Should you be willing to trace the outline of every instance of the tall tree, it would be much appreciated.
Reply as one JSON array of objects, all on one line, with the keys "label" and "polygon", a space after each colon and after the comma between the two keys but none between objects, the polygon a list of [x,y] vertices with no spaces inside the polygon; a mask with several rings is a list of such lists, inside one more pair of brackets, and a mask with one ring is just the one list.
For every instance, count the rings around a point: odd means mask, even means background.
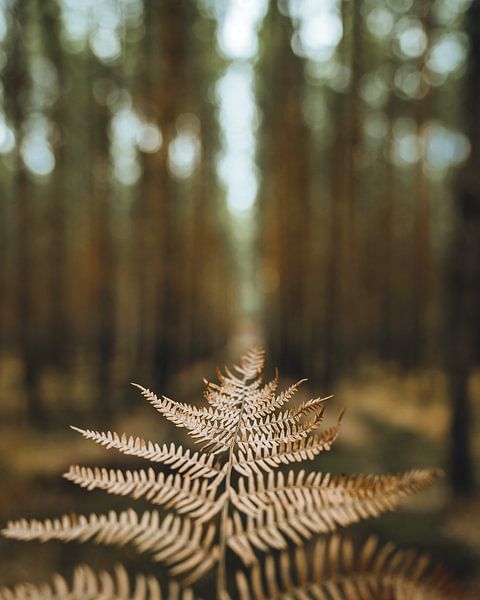
[{"label": "tall tree", "polygon": [[265,19],[263,35],[265,41],[262,66],[264,81],[261,90],[265,141],[261,150],[260,158],[265,175],[263,185],[263,222],[265,230],[263,243],[267,268],[275,271],[279,286],[271,290],[266,309],[268,334],[275,351],[275,360],[280,367],[297,370],[302,363],[304,350],[309,344],[309,329],[303,312],[306,295],[306,285],[305,276],[309,251],[309,163],[308,159],[309,137],[303,114],[303,60],[294,54],[290,43],[294,32],[291,19],[281,13],[273,2]]},{"label": "tall tree", "polygon": [[90,98],[89,117],[92,124],[90,131],[90,158],[91,162],[90,177],[89,230],[92,262],[91,283],[92,317],[95,321],[95,334],[93,340],[95,351],[97,377],[98,409],[102,416],[109,417],[113,410],[111,384],[112,367],[116,334],[115,330],[117,302],[115,284],[116,280],[117,258],[112,230],[111,189],[111,171],[109,131],[110,117],[109,107],[96,101],[93,91],[94,83],[107,75],[106,70],[92,54],[90,61]]},{"label": "tall tree", "polygon": [[453,238],[447,282],[448,292],[446,360],[452,415],[451,425],[450,474],[453,486],[460,493],[471,493],[474,487],[474,475],[471,443],[472,425],[471,402],[469,383],[474,367],[479,364],[480,352],[480,178],[480,107],[478,101],[480,94],[480,3],[473,2],[466,16],[466,29],[469,37],[470,53],[468,70],[465,78],[464,95],[466,124],[470,139],[471,151],[469,158],[458,177],[456,189],[456,226]]},{"label": "tall tree", "polygon": [[57,96],[48,114],[55,130],[54,141],[55,169],[53,176],[53,184],[49,200],[49,225],[51,229],[48,237],[50,247],[49,251],[48,270],[50,301],[49,335],[51,348],[51,358],[57,365],[65,367],[70,354],[69,349],[68,296],[68,259],[67,232],[67,203],[68,199],[66,151],[66,144],[68,120],[67,111],[67,84],[69,77],[65,54],[61,44],[61,29],[60,8],[56,0],[38,3],[38,13],[41,19],[44,51],[55,71]]},{"label": "tall tree", "polygon": [[39,344],[39,332],[35,322],[35,316],[38,310],[38,303],[33,276],[35,272],[34,259],[36,249],[36,224],[35,197],[22,158],[21,151],[24,138],[24,122],[26,118],[30,99],[31,87],[27,49],[30,32],[29,28],[31,3],[18,1],[13,6],[11,16],[10,50],[4,78],[6,85],[6,113],[10,118],[14,128],[16,139],[13,162],[15,170],[13,188],[17,209],[17,255],[18,269],[16,283],[16,297],[19,346],[24,368],[24,378],[27,401],[27,415],[32,424],[42,423],[45,416],[39,391],[41,367],[40,358],[42,353]]}]

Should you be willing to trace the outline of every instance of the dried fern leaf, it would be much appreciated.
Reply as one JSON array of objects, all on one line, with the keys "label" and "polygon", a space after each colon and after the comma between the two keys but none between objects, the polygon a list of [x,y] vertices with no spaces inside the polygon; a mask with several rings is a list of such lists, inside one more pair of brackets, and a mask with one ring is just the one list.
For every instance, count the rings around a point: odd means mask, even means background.
[{"label": "dried fern leaf", "polygon": [[[164,396],[159,397],[148,389],[136,384],[145,398],[164,416],[178,426],[187,429],[188,433],[197,443],[201,443],[213,453],[228,451],[237,441],[238,434],[243,437],[244,442],[250,440],[254,445],[268,444],[272,447],[289,441],[293,442],[305,436],[319,425],[319,414],[302,424],[301,411],[289,413],[287,421],[282,424],[280,419],[265,420],[258,422],[257,434],[249,434],[248,430],[257,425],[257,420],[272,412],[291,398],[301,382],[296,384],[276,398],[274,392],[276,381],[257,391],[256,386],[260,379],[247,383],[248,378],[260,368],[263,369],[263,354],[258,354],[235,368],[244,376],[242,380],[237,377],[226,368],[226,376],[219,373],[221,386],[207,385],[206,397],[210,401],[210,394],[217,394],[209,408],[201,408],[174,401]],[[308,406],[309,412],[314,413],[312,401]],[[245,419],[251,419],[248,423],[240,421],[245,413]],[[270,435],[270,430],[276,435]]]},{"label": "dried fern leaf", "polygon": [[213,566],[218,558],[218,549],[212,545],[216,527],[210,525],[205,529],[191,520],[169,514],[162,522],[157,511],[145,511],[141,517],[134,511],[130,509],[118,514],[112,511],[105,515],[76,515],[42,521],[22,519],[18,521],[9,522],[3,532],[6,537],[24,541],[37,540],[43,542],[51,540],[84,542],[90,540],[98,544],[123,546],[128,543],[133,544],[140,553],[151,553],[154,561],[166,563],[172,575],[184,574],[186,584],[193,582],[207,570]]},{"label": "dried fern leaf", "polygon": [[[226,410],[239,407],[243,401],[242,396],[246,385],[232,384],[225,382],[221,385],[204,380],[206,387],[204,393],[204,397],[211,406],[219,409]],[[248,389],[250,394],[255,394],[256,408],[247,408],[246,414],[250,413],[260,416],[264,416],[264,412],[261,407],[275,397],[275,392],[278,386],[278,374],[276,379],[268,383],[261,387],[261,379],[253,381],[248,384]]]},{"label": "dried fern leaf", "polygon": [[310,433],[318,429],[323,419],[323,410],[302,421],[297,421],[293,418],[287,419],[282,422],[276,422],[264,425],[258,422],[258,427],[264,429],[256,433],[245,432],[245,428],[239,427],[239,435],[236,442],[238,447],[245,452],[249,447],[258,448],[273,448],[282,446],[291,443],[295,443],[307,438]]},{"label": "dried fern leaf", "polygon": [[241,485],[240,494],[232,496],[232,502],[242,513],[234,511],[229,523],[228,545],[248,564],[253,564],[256,560],[254,549],[267,552],[273,549],[287,549],[289,541],[301,546],[315,534],[329,533],[340,527],[345,527],[362,519],[376,517],[385,512],[395,509],[403,498],[431,484],[438,476],[438,472],[431,470],[415,470],[396,476],[383,476],[333,477],[320,474],[309,476],[304,484],[304,472],[296,478],[291,472],[285,482],[283,475],[270,476],[266,483],[262,476],[252,477]]},{"label": "dried fern leaf", "polygon": [[137,575],[131,587],[128,575],[122,565],[116,565],[113,575],[105,571],[96,572],[86,565],[79,565],[74,570],[71,585],[60,575],[54,575],[51,583],[36,585],[27,583],[18,585],[14,589],[0,588],[0,600],[100,600],[168,600],[195,600],[196,596],[190,588],[182,589],[176,582],[171,582],[166,590],[161,588],[160,584],[156,578]]},{"label": "dried fern leaf", "polygon": [[260,473],[245,478],[241,477],[238,482],[238,492],[232,490],[232,501],[236,508],[248,515],[255,517],[262,511],[266,511],[271,506],[288,511],[294,508],[298,511],[314,509],[321,511],[332,506],[346,506],[350,503],[362,518],[376,515],[395,508],[399,501],[431,484],[440,475],[438,470],[412,470],[399,475],[378,475],[340,476],[311,472],[307,475],[303,469],[299,472],[272,472],[265,476]]},{"label": "dried fern leaf", "polygon": [[[74,429],[102,446],[168,466],[174,473],[164,474],[153,469],[125,470],[72,466],[64,477],[89,490],[100,489],[112,494],[142,498],[171,512],[163,520],[157,511],[147,511],[140,516],[131,510],[116,514],[64,517],[52,520],[10,522],[3,533],[8,537],[26,540],[92,541],[109,545],[133,544],[139,553],[149,553],[155,561],[164,563],[172,576],[182,577],[184,585],[194,582],[218,562],[217,592],[220,600],[227,598],[227,549],[231,549],[247,564],[256,565],[258,552],[284,551],[291,541],[300,547],[315,534],[330,533],[338,527],[393,509],[403,497],[431,483],[437,474],[433,471],[412,471],[399,476],[336,477],[314,473],[278,473],[277,467],[313,458],[330,447],[338,436],[342,414],[335,425],[322,432],[317,431],[323,417],[326,398],[313,398],[290,408],[283,408],[293,397],[304,379],[278,394],[278,374],[268,384],[263,381],[264,351],[256,348],[242,357],[238,365],[217,373],[219,384],[206,382],[206,406],[198,407],[158,396],[138,385],[144,397],[166,418],[183,429],[209,452],[192,452],[174,444],[161,445],[123,434]],[[285,552],[280,555],[280,571],[271,556],[266,559],[264,573],[255,565],[250,580],[239,574],[239,589],[244,598],[263,597],[263,584],[267,584],[269,597],[306,599],[310,597],[334,599],[371,598],[366,580],[333,579],[337,551],[341,546],[343,570],[355,569],[355,559],[352,549],[334,537],[325,549],[330,579],[325,584],[316,574],[307,592],[295,587],[288,556]],[[308,567],[302,551],[295,554],[295,572],[302,582],[308,582]],[[379,552],[374,564],[379,576],[384,574],[379,566],[388,554],[385,549]],[[364,549],[358,563],[359,569],[367,569],[371,555]],[[98,581],[109,591],[120,585],[103,575]],[[389,565],[391,571],[402,561],[396,556]],[[221,512],[219,525],[211,521]],[[68,590],[58,578],[59,589]],[[395,583],[394,590],[401,589],[401,583]],[[218,546],[213,544],[218,532]]]},{"label": "dried fern leaf", "polygon": [[144,498],[153,504],[176,510],[179,514],[183,514],[200,522],[207,521],[220,511],[225,500],[226,492],[216,498],[219,482],[218,478],[213,484],[207,480],[191,479],[178,474],[166,476],[163,472],[157,473],[153,469],[143,470],[127,470],[83,467],[74,465],[63,475],[66,479],[89,490],[100,489],[116,495],[130,495],[135,499]]},{"label": "dried fern leaf", "polygon": [[162,445],[124,434],[120,435],[114,432],[100,432],[89,429],[85,430],[71,426],[73,430],[78,431],[84,437],[109,449],[114,448],[127,455],[131,455],[146,459],[155,463],[162,463],[192,479],[199,477],[216,478],[220,476],[222,472],[215,466],[215,456],[205,453],[193,452],[189,449],[185,449],[172,443]]},{"label": "dried fern leaf", "polygon": [[235,425],[240,413],[233,409],[233,416],[230,411],[225,414],[207,409],[199,409],[193,406],[174,401],[164,396],[159,397],[148,389],[134,383],[148,401],[159,413],[179,427],[185,428],[191,437],[198,443],[209,443],[220,450],[227,450],[234,435]]},{"label": "dried fern leaf", "polygon": [[242,422],[239,429],[240,438],[243,442],[249,440],[255,443],[264,440],[269,441],[285,437],[297,432],[303,432],[305,437],[311,431],[317,428],[323,419],[326,401],[333,396],[317,398],[302,402],[299,406],[277,413],[270,413],[263,417],[255,414],[243,414]]},{"label": "dried fern leaf", "polygon": [[206,385],[204,396],[208,403],[215,408],[226,411],[241,407],[245,413],[250,412],[246,404],[248,397],[254,404],[253,414],[264,417],[263,406],[270,403],[271,399],[275,397],[275,391],[278,384],[278,372],[275,379],[262,387],[264,356],[264,351],[256,349],[252,355],[248,354],[241,358],[240,365],[233,368],[241,375],[240,379],[227,368],[225,368],[225,375],[217,369],[218,384],[204,380]]},{"label": "dried fern leaf", "polygon": [[290,464],[307,460],[311,460],[323,451],[329,451],[333,442],[337,439],[343,414],[342,412],[339,417],[337,424],[320,433],[315,433],[306,438],[302,438],[295,442],[282,443],[278,446],[271,448],[260,445],[254,448],[250,445],[245,448],[239,448],[233,455],[233,468],[239,473],[246,476],[264,471],[269,472],[283,464]]},{"label": "dried fern leaf", "polygon": [[159,398],[151,391],[135,384],[141,391],[143,396],[164,416],[178,427],[185,428],[195,442],[204,444],[206,448],[215,453],[227,451],[234,440],[241,412],[235,407],[223,412],[218,410],[208,409],[201,409],[185,404],[176,402],[164,396]]},{"label": "dried fern leaf", "polygon": [[319,540],[308,558],[304,550],[298,547],[292,556],[283,551],[278,558],[268,556],[263,565],[255,564],[248,577],[243,571],[236,574],[237,587],[240,600],[285,600],[289,599],[318,600],[452,600],[460,598],[453,590],[447,578],[438,570],[431,570],[429,557],[397,549],[392,545],[380,547],[374,538],[370,538],[360,550],[356,553],[352,542],[333,536],[326,540]]},{"label": "dried fern leaf", "polygon": [[243,356],[241,357],[239,366],[233,367],[246,379],[252,379],[263,373],[265,358],[265,349],[256,347],[249,351]]},{"label": "dried fern leaf", "polygon": [[[229,404],[221,406],[222,410],[215,410],[215,408],[200,408],[184,403],[177,402],[164,396],[159,397],[148,389],[136,384],[132,384],[139,388],[142,394],[160,413],[179,427],[184,427],[190,430],[194,429],[201,425],[212,424],[218,429],[230,431],[230,424],[235,429],[234,425],[239,416],[239,411]],[[254,392],[254,383],[246,385],[245,381],[262,373],[264,361],[264,350],[256,349],[246,354],[235,368],[244,378],[240,379],[226,368],[227,376],[218,373],[219,379],[222,384],[220,388],[216,387],[221,390],[223,395],[235,398],[244,396],[246,391]]]},{"label": "dried fern leaf", "polygon": [[248,415],[255,415],[264,416],[273,412],[283,406],[291,400],[298,390],[301,384],[307,381],[305,378],[292,385],[277,396],[273,394],[266,398],[264,398],[260,395],[250,394],[245,398],[245,413]]},{"label": "dried fern leaf", "polygon": [[295,426],[300,426],[305,423],[308,424],[313,419],[317,418],[324,413],[325,403],[330,397],[325,398],[318,398],[304,402],[299,406],[295,408],[286,410],[283,412],[269,414],[264,417],[254,414],[249,415],[244,412],[242,422],[240,428],[240,432],[244,435],[258,432],[275,435],[283,432],[287,429]]}]

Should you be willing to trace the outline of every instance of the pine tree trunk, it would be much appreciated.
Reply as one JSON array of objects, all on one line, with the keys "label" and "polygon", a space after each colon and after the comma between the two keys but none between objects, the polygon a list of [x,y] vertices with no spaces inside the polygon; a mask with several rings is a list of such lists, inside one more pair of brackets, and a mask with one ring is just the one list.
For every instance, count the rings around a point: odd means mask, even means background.
[{"label": "pine tree trunk", "polygon": [[465,80],[465,111],[471,146],[471,153],[469,159],[458,178],[455,204],[457,221],[453,240],[448,281],[447,340],[445,351],[452,414],[450,454],[450,475],[452,484],[457,493],[471,493],[474,487],[473,462],[471,446],[472,425],[470,403],[469,380],[474,368],[479,363],[480,335],[480,182],[478,175],[480,171],[480,106],[478,102],[480,95],[480,3],[474,2],[467,14],[467,29],[470,40],[470,64]]}]

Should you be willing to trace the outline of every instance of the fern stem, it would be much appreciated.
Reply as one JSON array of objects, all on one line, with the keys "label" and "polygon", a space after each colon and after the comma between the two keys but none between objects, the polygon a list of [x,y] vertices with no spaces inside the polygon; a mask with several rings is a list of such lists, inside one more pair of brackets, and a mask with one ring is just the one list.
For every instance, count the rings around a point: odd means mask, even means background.
[{"label": "fern stem", "polygon": [[[245,403],[245,391],[242,397],[242,402],[239,414],[238,423],[230,446],[227,467],[227,471],[225,481],[225,487],[227,494],[222,510],[220,527],[219,556],[217,583],[217,596],[218,600],[229,600],[227,588],[226,558],[227,542],[227,530],[229,509],[230,505],[231,487],[231,479],[233,460],[233,453],[236,442],[241,426]],[[242,383],[246,383],[246,377],[244,377]]]}]

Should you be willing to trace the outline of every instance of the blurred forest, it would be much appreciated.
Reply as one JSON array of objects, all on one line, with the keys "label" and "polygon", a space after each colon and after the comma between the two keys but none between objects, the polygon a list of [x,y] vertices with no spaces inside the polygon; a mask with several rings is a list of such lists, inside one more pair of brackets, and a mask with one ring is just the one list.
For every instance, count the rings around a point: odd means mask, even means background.
[{"label": "blurred forest", "polygon": [[[344,447],[326,462],[332,470],[380,470],[432,465],[445,467],[449,475],[428,518],[420,511],[406,531],[387,519],[390,537],[438,548],[442,559],[455,548],[454,570],[471,574],[480,554],[471,526],[480,526],[480,511],[473,506],[478,483],[480,375],[480,0],[20,0],[0,0],[0,431],[0,520],[31,514],[56,514],[78,497],[52,482],[69,460],[77,462],[86,456],[65,426],[70,423],[114,429],[114,423],[142,424],[162,441],[172,434],[151,424],[151,413],[133,397],[130,380],[182,399],[200,397],[201,380],[254,342],[265,344],[270,365],[291,378],[309,377],[312,393],[336,393],[335,406],[348,408]],[[13,558],[35,552],[3,541],[0,550]],[[12,565],[8,578],[24,577],[26,572]],[[60,569],[64,558],[54,550],[50,561]],[[100,463],[105,455],[90,453]]]}]

